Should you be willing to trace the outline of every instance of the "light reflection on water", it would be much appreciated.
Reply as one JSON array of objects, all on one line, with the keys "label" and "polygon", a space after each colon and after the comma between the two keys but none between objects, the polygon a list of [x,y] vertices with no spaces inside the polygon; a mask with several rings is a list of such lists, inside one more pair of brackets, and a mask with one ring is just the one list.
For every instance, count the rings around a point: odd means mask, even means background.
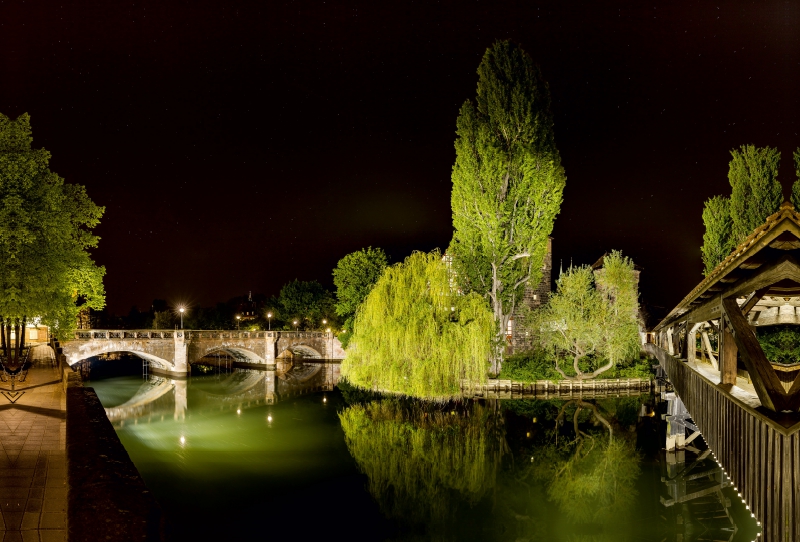
[{"label": "light reflection on water", "polygon": [[[573,401],[471,401],[443,407],[393,399],[380,399],[345,389],[303,394],[304,388],[325,390],[325,381],[339,376],[305,365],[295,378],[255,371],[196,377],[183,381],[118,377],[92,383],[113,421],[119,436],[145,480],[172,519],[175,540],[265,538],[273,534],[290,534],[301,540],[341,534],[352,540],[510,540],[603,541],[754,540],[758,529],[732,488],[726,487],[714,462],[688,451],[665,459],[662,428],[656,399],[650,396]],[[693,493],[703,493],[699,498],[673,504],[669,501]],[[692,476],[680,476],[687,467]]]}]

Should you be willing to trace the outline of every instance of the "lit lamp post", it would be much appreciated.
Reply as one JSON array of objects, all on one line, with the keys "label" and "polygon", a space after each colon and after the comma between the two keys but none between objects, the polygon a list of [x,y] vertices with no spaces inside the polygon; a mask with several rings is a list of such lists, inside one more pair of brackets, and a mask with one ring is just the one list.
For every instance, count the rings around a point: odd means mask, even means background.
[{"label": "lit lamp post", "polygon": [[180,307],[179,310],[180,315],[181,329],[183,329],[183,316],[185,309],[184,307]]},{"label": "lit lamp post", "polygon": [[293,323],[296,329],[296,333],[298,330],[298,324],[299,324],[298,320],[294,320]]},{"label": "lit lamp post", "polygon": [[241,316],[239,315],[236,316],[237,324],[237,332],[240,328],[240,322]]},{"label": "lit lamp post", "polygon": [[272,316],[273,316],[271,312],[269,312],[267,313],[268,323],[268,330],[271,330],[271,320]]}]

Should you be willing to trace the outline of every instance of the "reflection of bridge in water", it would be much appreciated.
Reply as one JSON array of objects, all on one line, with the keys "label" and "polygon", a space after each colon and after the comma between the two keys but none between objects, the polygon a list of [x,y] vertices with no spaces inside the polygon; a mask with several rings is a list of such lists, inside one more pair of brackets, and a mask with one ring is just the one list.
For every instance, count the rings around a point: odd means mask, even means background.
[{"label": "reflection of bridge in water", "polygon": [[286,400],[296,396],[323,391],[331,391],[338,381],[340,365],[335,362],[294,361],[279,363],[276,370],[250,369],[238,368],[229,373],[221,373],[219,380],[211,376],[191,379],[177,379],[156,375],[149,376],[132,398],[120,405],[104,409],[109,419],[114,425],[122,426],[126,423],[146,423],[159,420],[185,418],[187,410],[198,411],[219,411],[251,408]]}]

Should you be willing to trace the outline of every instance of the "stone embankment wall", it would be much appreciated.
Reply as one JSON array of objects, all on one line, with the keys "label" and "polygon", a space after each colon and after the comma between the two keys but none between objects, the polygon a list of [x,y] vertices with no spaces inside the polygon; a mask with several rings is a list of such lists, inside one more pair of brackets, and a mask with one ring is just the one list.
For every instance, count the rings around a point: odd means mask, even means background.
[{"label": "stone embankment wall", "polygon": [[51,346],[55,351],[66,393],[66,451],[67,473],[67,525],[69,542],[88,542],[133,540],[160,541],[166,538],[165,520],[161,508],[147,488],[139,473],[119,439],[93,388],[84,386],[80,374],[70,368],[57,341],[52,341]]},{"label": "stone embankment wall", "polygon": [[525,383],[508,380],[489,379],[488,385],[475,386],[463,385],[465,395],[480,398],[517,399],[559,399],[586,398],[625,395],[637,395],[651,391],[653,384],[653,379],[631,378],[618,379],[566,380],[557,381],[543,380],[530,383]]}]

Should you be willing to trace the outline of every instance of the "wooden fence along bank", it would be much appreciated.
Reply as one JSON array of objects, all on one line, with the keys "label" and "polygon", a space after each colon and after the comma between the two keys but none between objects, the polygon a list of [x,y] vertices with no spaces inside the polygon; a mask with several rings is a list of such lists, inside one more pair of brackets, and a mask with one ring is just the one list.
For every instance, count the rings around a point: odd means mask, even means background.
[{"label": "wooden fence along bank", "polygon": [[490,379],[486,385],[470,386],[465,383],[462,388],[466,396],[480,398],[505,399],[560,399],[587,398],[626,395],[639,395],[650,391],[653,383],[652,379],[632,378],[617,379],[565,380],[558,381],[542,380],[529,383],[523,383],[510,380]]},{"label": "wooden fence along bank", "polygon": [[704,439],[738,492],[761,525],[763,541],[800,541],[800,500],[798,493],[800,486],[800,425],[786,427],[753,409],[696,371],[688,364],[672,356],[654,344],[647,344],[647,351],[658,360],[701,431]]}]

